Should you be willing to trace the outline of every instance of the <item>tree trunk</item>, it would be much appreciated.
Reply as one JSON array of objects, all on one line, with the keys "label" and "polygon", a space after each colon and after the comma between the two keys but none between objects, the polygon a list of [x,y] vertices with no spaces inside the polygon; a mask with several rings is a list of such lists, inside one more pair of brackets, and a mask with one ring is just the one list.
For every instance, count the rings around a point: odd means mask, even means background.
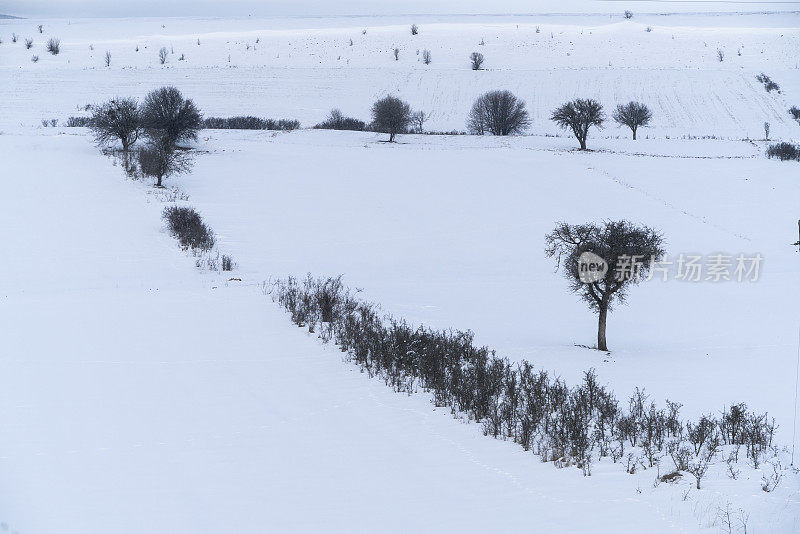
[{"label": "tree trunk", "polygon": [[581,150],[586,150],[586,138],[584,137],[579,138],[579,140]]},{"label": "tree trunk", "polygon": [[603,351],[608,351],[607,343],[606,338],[606,330],[608,307],[608,303],[602,302],[600,306],[598,324],[598,339],[597,344],[598,350]]},{"label": "tree trunk", "polygon": [[632,129],[633,135],[633,140],[636,140],[636,135],[637,133],[636,128],[634,128]]},{"label": "tree trunk", "polygon": [[159,175],[158,178],[157,182],[156,187],[161,187],[162,185],[162,176]]}]

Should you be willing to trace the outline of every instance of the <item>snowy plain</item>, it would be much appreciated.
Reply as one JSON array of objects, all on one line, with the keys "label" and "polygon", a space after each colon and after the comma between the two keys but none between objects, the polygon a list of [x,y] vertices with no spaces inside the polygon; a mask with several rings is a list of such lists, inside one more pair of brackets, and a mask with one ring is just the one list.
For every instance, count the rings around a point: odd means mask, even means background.
[{"label": "snowy plain", "polygon": [[[682,497],[689,484],[653,488],[653,472],[627,476],[618,466],[600,464],[592,477],[554,468],[508,443],[494,441],[432,406],[425,395],[401,396],[358,373],[338,352],[295,328],[258,289],[259,282],[289,274],[337,275],[397,316],[434,327],[472,329],[478,340],[513,360],[526,359],[575,383],[592,366],[622,401],[639,385],[660,404],[667,398],[684,403],[684,416],[714,413],[737,401],[777,418],[780,444],[790,444],[799,315],[794,304],[800,288],[800,255],[788,244],[797,239],[798,165],[764,159],[763,121],[771,122],[773,139],[798,140],[800,127],[785,111],[800,100],[800,14],[643,15],[623,22],[618,15],[419,19],[420,36],[409,35],[409,19],[157,19],[0,21],[0,152],[4,156],[1,222],[8,256],[0,283],[3,369],[0,519],[21,532],[263,532],[267,524],[275,531],[491,531],[719,531],[717,508],[727,502],[750,513],[751,532],[797,532],[800,503],[795,478],[769,495],[761,491],[756,470],[735,484],[719,472],[705,490]],[[162,230],[163,193],[124,178],[81,128],[41,128],[40,120],[80,115],[82,106],[118,95],[140,96],[163,84],[175,84],[209,116],[242,114],[294,118],[311,127],[334,107],[366,120],[371,101],[391,91],[431,114],[429,129],[462,129],[471,101],[486,89],[509,88],[529,102],[535,135],[504,139],[467,136],[403,136],[395,146],[382,143],[378,134],[303,130],[289,133],[203,131],[193,173],[172,180],[217,232],[220,249],[235,256],[241,283],[197,269]],[[557,221],[580,222],[611,217],[644,222],[663,230],[670,254],[759,253],[765,258],[758,283],[652,281],[632,290],[628,305],[613,311],[608,328],[612,354],[591,351],[596,318],[574,297],[543,252],[543,237]],[[589,153],[574,152],[575,142],[546,120],[555,104],[577,95],[597,97],[607,106],[635,97],[653,105],[655,120],[635,143],[616,125],[592,134]],[[10,32],[61,36],[64,50],[56,57],[9,42]],[[468,71],[467,55],[475,49],[487,55],[487,71]],[[754,77],[763,70],[782,85],[782,93],[767,93]],[[159,66],[155,52],[163,45],[173,49],[167,65]],[[426,68],[414,51],[431,48],[435,62]],[[110,68],[101,66],[106,49],[113,55]],[[399,514],[406,509],[418,510],[416,521]]]}]

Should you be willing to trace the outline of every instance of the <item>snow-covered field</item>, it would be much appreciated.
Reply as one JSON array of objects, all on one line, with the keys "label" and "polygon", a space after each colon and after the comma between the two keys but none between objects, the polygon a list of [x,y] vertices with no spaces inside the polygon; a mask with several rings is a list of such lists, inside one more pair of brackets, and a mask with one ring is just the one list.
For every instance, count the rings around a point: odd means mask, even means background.
[{"label": "snow-covered field", "polygon": [[[240,19],[0,20],[0,155],[3,163],[0,220],[5,246],[0,281],[0,429],[0,519],[20,532],[490,531],[619,532],[721,531],[720,508],[749,512],[748,532],[799,532],[800,484],[795,473],[770,494],[760,490],[760,472],[747,466],[736,482],[717,464],[700,492],[689,481],[655,486],[653,469],[631,475],[604,461],[585,479],[577,469],[556,469],[510,443],[494,440],[432,405],[426,395],[399,396],[296,327],[260,292],[260,282],[290,274],[338,275],[397,317],[439,328],[472,329],[477,340],[513,360],[528,360],[575,383],[591,366],[622,401],[639,385],[661,405],[666,398],[683,403],[683,416],[716,413],[735,401],[776,418],[780,447],[791,445],[799,318],[800,256],[789,244],[797,239],[798,165],[764,158],[763,122],[771,122],[771,138],[800,140],[800,127],[785,111],[800,102],[800,14],[613,16],[608,15],[477,18]],[[197,268],[161,227],[167,192],[130,180],[95,149],[85,128],[41,128],[40,119],[82,115],[81,106],[122,94],[138,97],[163,84],[175,84],[209,116],[251,115],[296,119],[311,127],[335,107],[365,120],[374,98],[393,92],[431,115],[427,129],[461,129],[473,99],[485,89],[509,88],[529,103],[533,135],[509,138],[406,135],[390,146],[374,133],[307,130],[291,132],[203,131],[193,173],[170,180],[216,231],[219,249],[234,256],[240,282]],[[610,355],[581,347],[595,343],[596,317],[575,297],[544,251],[544,236],[557,221],[580,222],[625,217],[663,230],[669,254],[763,255],[758,282],[646,282],[609,316]],[[591,134],[588,154],[547,120],[553,107],[574,96],[596,97],[608,107],[635,97],[652,105],[655,122],[634,142],[616,125]],[[470,72],[467,57],[474,49],[487,55],[487,71]],[[754,77],[763,70],[782,86],[782,93],[767,93]],[[63,40],[59,56],[45,54],[42,42],[55,34]],[[36,40],[32,50],[9,40],[11,32]],[[160,46],[175,49],[163,67],[156,58]],[[433,64],[419,62],[416,49],[431,49]],[[416,20],[421,34],[411,37],[407,26]],[[113,55],[109,69],[102,66],[106,49]]]}]

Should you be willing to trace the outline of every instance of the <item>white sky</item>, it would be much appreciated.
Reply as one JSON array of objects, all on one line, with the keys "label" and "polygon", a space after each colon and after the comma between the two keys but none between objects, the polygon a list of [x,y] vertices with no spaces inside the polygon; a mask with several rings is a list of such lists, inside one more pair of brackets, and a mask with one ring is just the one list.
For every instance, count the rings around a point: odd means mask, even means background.
[{"label": "white sky", "polygon": [[0,0],[0,14],[34,17],[195,16],[296,16],[433,14],[572,13],[617,12],[626,9],[643,12],[729,11],[800,10],[800,1],[735,1],[713,0],[708,1],[688,0],[451,0]]}]

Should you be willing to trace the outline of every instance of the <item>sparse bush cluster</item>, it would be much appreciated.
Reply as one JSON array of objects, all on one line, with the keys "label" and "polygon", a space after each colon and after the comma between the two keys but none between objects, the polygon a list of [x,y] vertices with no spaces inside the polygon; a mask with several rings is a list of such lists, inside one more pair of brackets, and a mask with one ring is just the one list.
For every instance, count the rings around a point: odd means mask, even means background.
[{"label": "sparse bush cluster", "polygon": [[762,83],[767,92],[770,92],[774,90],[780,93],[780,87],[777,83],[770,79],[770,77],[763,73],[761,73],[755,77],[761,83]]},{"label": "sparse bush cluster", "polygon": [[300,125],[299,121],[291,119],[282,119],[276,120],[251,116],[235,116],[226,118],[218,117],[208,117],[203,120],[202,125],[202,129],[230,129],[253,130],[277,130],[288,131],[298,129]]},{"label": "sparse bush cluster", "polygon": [[527,361],[514,365],[487,348],[474,345],[472,333],[412,326],[403,320],[382,314],[377,306],[358,300],[339,278],[315,279],[309,275],[303,282],[292,277],[276,283],[268,289],[273,299],[290,314],[292,322],[317,333],[326,342],[332,341],[369,375],[379,377],[396,391],[411,393],[421,389],[432,394],[435,404],[481,424],[486,435],[515,442],[560,467],[575,465],[590,476],[592,463],[603,457],[624,465],[629,473],[655,466],[668,454],[676,458],[676,470],[694,474],[698,485],[710,462],[721,453],[721,446],[744,447],[747,456],[757,464],[771,445],[776,426],[765,414],[754,414],[743,404],[732,405],[716,418],[710,415],[685,423],[679,416],[680,404],[667,401],[666,409],[657,407],[643,390],[637,389],[624,406],[598,381],[594,370],[586,371],[582,384],[570,387],[563,380],[536,369]]},{"label": "sparse bush cluster", "polygon": [[50,38],[47,43],[46,50],[53,55],[58,55],[60,52],[60,40],[56,38]]},{"label": "sparse bush cluster", "polygon": [[367,127],[365,122],[355,118],[344,116],[340,109],[333,109],[326,120],[314,126],[315,129],[347,130],[356,131],[364,131]]},{"label": "sparse bush cluster", "polygon": [[767,156],[770,158],[776,158],[782,161],[793,160],[800,161],[800,146],[785,142],[778,143],[775,143],[769,146],[767,150]]},{"label": "sparse bush cluster", "polygon": [[70,116],[67,120],[65,124],[66,127],[89,127],[91,124],[91,117],[75,116]]},{"label": "sparse bush cluster", "polygon": [[207,251],[214,247],[215,240],[213,232],[202,220],[202,218],[197,211],[190,207],[168,206],[162,211],[162,216],[167,223],[170,233],[177,238],[181,246],[186,249],[197,249],[203,251]]}]

